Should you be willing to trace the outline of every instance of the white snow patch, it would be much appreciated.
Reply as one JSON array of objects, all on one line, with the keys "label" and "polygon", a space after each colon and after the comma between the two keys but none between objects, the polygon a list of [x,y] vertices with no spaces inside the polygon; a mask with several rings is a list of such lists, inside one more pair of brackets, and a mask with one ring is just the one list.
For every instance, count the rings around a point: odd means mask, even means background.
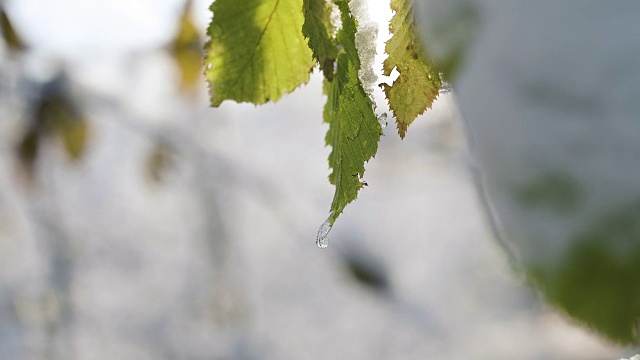
[{"label": "white snow patch", "polygon": [[366,0],[353,0],[349,2],[351,12],[358,22],[358,29],[355,38],[355,42],[361,64],[359,72],[359,77],[364,89],[372,98],[373,88],[378,79],[377,73],[374,67],[377,52],[376,49],[376,44],[378,33],[378,24],[372,20],[369,11]]},{"label": "white snow patch", "polygon": [[333,27],[333,30],[332,37],[336,36],[338,31],[342,28],[341,14],[339,9],[337,5],[331,1],[327,1],[329,4],[331,8],[330,20]]}]

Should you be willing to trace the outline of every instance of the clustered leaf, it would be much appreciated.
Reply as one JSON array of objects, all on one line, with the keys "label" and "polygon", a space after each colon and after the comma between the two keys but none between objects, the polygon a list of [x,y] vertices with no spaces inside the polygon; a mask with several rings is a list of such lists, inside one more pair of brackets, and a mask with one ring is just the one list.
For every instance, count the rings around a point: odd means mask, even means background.
[{"label": "clustered leaf", "polygon": [[[382,133],[382,129],[375,114],[373,101],[364,89],[358,75],[361,65],[356,45],[357,22],[351,13],[348,0],[216,0],[211,7],[214,16],[207,33],[211,39],[206,45],[206,76],[210,84],[210,97],[212,106],[218,106],[226,99],[257,104],[278,100],[284,94],[307,82],[312,68],[317,64],[325,76],[324,88],[328,99],[324,109],[324,121],[330,125],[325,142],[333,148],[328,160],[332,170],[329,179],[336,187],[326,231],[320,231],[323,238],[347,204],[356,199],[358,191],[367,184],[363,180],[365,162],[375,156]],[[408,125],[431,105],[441,86],[439,74],[427,59],[414,32],[412,17],[412,0],[392,0],[392,8],[397,12],[389,26],[394,36],[387,44],[388,59],[383,69],[388,76],[395,67],[401,74],[392,86],[383,86],[390,106],[397,119],[400,136],[404,137]],[[337,32],[331,17],[334,4],[340,11],[341,27]]]},{"label": "clustered leaf", "polygon": [[329,223],[333,224],[348,203],[356,199],[359,189],[366,185],[362,178],[364,174],[364,163],[376,155],[382,130],[374,112],[372,100],[365,92],[358,76],[360,62],[355,44],[355,36],[357,28],[357,23],[351,14],[346,0],[336,0],[341,13],[342,28],[336,36],[341,49],[338,54],[336,77],[331,81],[325,80],[325,91],[329,97],[324,109],[324,121],[330,125],[326,138],[327,144],[333,147],[329,159],[329,164],[333,170],[329,177],[330,182],[336,186],[335,194],[332,202]]},{"label": "clustered leaf", "polygon": [[300,30],[303,24],[302,0],[217,0],[211,6],[213,18],[207,32],[211,39],[205,46],[206,66],[205,75],[209,82],[211,105],[217,107],[226,99],[257,104],[278,100],[283,95],[294,90],[298,86],[308,81],[314,64],[310,50]]},{"label": "clustered leaf", "polygon": [[381,85],[385,93],[391,110],[395,118],[399,135],[404,138],[407,128],[415,119],[419,115],[429,108],[437,97],[442,86],[438,71],[428,58],[417,37],[413,20],[413,0],[391,0],[391,7],[395,14],[390,23],[391,39],[387,41],[385,49],[389,57],[384,61],[383,66],[384,75],[389,76],[395,67],[400,75],[391,86],[383,83]]},{"label": "clustered leaf", "polygon": [[313,57],[318,63],[326,79],[330,81],[333,79],[335,62],[337,57],[338,50],[335,43],[335,40],[332,35],[335,29],[331,21],[331,5],[325,0],[303,0],[304,23],[302,29],[302,33],[308,40],[308,44],[313,53]]}]

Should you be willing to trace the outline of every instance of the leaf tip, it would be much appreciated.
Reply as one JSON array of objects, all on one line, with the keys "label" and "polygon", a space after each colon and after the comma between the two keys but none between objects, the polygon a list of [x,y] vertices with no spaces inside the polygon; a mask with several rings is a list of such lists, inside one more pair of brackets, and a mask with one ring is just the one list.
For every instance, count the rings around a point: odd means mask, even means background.
[{"label": "leaf tip", "polygon": [[401,139],[403,140],[406,135],[406,132],[408,128],[408,125],[397,121],[397,123],[396,121],[398,133]]}]

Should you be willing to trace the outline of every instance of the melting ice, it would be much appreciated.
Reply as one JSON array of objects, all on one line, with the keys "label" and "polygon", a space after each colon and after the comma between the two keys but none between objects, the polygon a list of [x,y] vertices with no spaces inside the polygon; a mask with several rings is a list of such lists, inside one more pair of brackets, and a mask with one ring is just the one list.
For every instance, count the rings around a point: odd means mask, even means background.
[{"label": "melting ice", "polygon": [[386,128],[387,124],[388,126],[387,119],[387,113],[383,113],[379,115],[378,114],[377,118],[380,125],[382,129]]},{"label": "melting ice", "polygon": [[325,221],[320,227],[317,234],[316,241],[317,246],[321,248],[326,248],[328,245],[329,240],[328,238],[328,234],[330,231],[333,225],[332,221],[333,217],[333,212],[331,212],[329,216]]}]

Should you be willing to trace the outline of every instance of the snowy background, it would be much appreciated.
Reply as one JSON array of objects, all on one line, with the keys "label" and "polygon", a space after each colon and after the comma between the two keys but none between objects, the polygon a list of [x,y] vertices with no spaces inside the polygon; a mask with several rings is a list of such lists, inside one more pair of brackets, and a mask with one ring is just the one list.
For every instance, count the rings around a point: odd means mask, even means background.
[{"label": "snowy background", "polygon": [[[6,10],[31,49],[19,56],[0,49],[0,359],[547,359],[614,359],[634,352],[608,344],[549,310],[511,267],[489,231],[468,170],[468,159],[453,94],[442,95],[432,110],[414,122],[405,140],[400,142],[391,118],[375,159],[368,164],[365,179],[369,185],[336,222],[328,249],[319,250],[314,243],[316,231],[327,215],[333,191],[327,180],[329,148],[324,147],[321,80],[315,73],[310,82],[276,104],[259,106],[225,103],[218,109],[208,108],[204,82],[195,97],[184,96],[178,89],[179,71],[163,47],[173,35],[184,2],[177,0],[151,1],[5,0]],[[36,163],[36,186],[27,185],[19,173],[14,148],[29,112],[30,84],[47,81],[64,68],[71,92],[80,104],[91,128],[89,143],[81,162],[71,164],[55,141],[45,143]],[[167,144],[169,162],[160,182],[148,178],[148,158],[158,143]],[[205,0],[194,2],[194,15],[202,33],[210,16]],[[371,13],[383,25],[390,15],[381,1]]]}]

